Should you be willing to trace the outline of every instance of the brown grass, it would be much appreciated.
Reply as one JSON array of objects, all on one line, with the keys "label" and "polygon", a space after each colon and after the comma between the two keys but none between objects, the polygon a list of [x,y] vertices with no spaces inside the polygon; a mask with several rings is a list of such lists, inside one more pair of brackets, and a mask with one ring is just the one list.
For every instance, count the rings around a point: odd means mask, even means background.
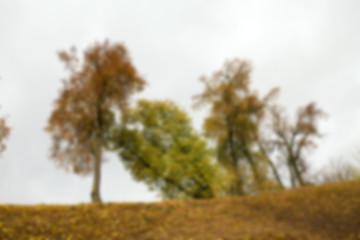
[{"label": "brown grass", "polygon": [[308,239],[329,240],[342,240],[360,239],[360,182],[347,182],[338,184],[316,187],[307,187],[299,189],[274,193],[266,193],[253,196],[207,200],[185,201],[170,201],[161,203],[141,204],[105,204],[101,205],[87,204],[68,206],[50,206],[46,205],[28,206],[22,206],[0,205],[0,239],[68,239],[139,239],[143,240],[152,239],[196,240],[200,239],[219,240],[241,239],[262,240],[304,240]]}]

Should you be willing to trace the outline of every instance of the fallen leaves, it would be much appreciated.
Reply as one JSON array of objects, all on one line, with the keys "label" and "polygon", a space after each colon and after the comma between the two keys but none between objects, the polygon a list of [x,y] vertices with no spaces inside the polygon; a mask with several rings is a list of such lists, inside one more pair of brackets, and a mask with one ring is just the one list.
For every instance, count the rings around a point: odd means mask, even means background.
[{"label": "fallen leaves", "polygon": [[225,198],[208,200],[174,201],[146,204],[85,204],[70,206],[43,205],[31,206],[0,205],[0,239],[33,240],[57,239],[61,240],[104,239],[168,239],[189,240],[214,239],[233,240],[237,239],[260,240],[306,240],[319,239],[323,240],[360,239],[360,182],[349,182],[339,184],[317,187],[307,187],[294,190],[271,193],[267,193],[238,198]]}]

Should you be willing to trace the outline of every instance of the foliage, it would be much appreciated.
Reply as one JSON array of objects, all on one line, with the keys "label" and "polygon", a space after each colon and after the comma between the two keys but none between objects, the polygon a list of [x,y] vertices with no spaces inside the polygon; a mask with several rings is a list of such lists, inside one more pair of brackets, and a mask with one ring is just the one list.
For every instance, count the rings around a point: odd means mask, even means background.
[{"label": "foliage", "polygon": [[307,169],[307,165],[304,156],[304,152],[312,148],[316,147],[315,140],[322,136],[318,128],[318,124],[319,119],[325,117],[326,115],[323,110],[317,107],[315,103],[310,103],[305,106],[299,108],[294,123],[291,123],[285,115],[283,110],[277,105],[271,106],[270,111],[273,134],[273,139],[271,140],[273,144],[280,153],[280,157],[287,164],[288,168],[292,187],[305,185],[306,181],[303,176]]},{"label": "foliage", "polygon": [[203,77],[199,79],[205,84],[205,90],[195,97],[197,107],[206,104],[211,106],[210,112],[204,123],[205,134],[216,142],[217,155],[218,161],[224,165],[236,176],[232,191],[233,195],[238,195],[272,189],[284,189],[283,181],[279,173],[278,159],[288,167],[292,187],[306,185],[307,183],[303,176],[306,169],[305,152],[315,146],[315,140],[321,136],[318,127],[318,120],[327,115],[319,108],[313,102],[299,109],[294,122],[290,121],[284,113],[283,108],[272,102],[279,92],[279,88],[274,88],[262,98],[255,91],[250,89],[250,76],[251,68],[248,62],[236,59],[226,62],[221,70],[216,72],[210,77]]},{"label": "foliage", "polygon": [[38,240],[43,239],[76,240],[89,239],[159,239],[175,240],[204,239],[275,240],[354,240],[359,239],[360,205],[360,182],[348,182],[339,184],[316,187],[310,187],[274,193],[263,193],[256,195],[237,198],[220,198],[208,200],[175,201],[146,204],[87,204],[64,206],[48,206],[44,205],[26,206],[18,206],[0,205],[0,239],[31,239]]},{"label": "foliage", "polygon": [[[235,59],[236,60],[226,62],[221,70],[216,72],[210,77],[202,77],[200,80],[205,84],[205,90],[200,94],[195,96],[196,106],[201,106],[205,104],[211,105],[211,110],[204,123],[204,130],[207,137],[216,140],[218,161],[228,168],[236,176],[232,191],[234,195],[239,195],[250,192],[262,190],[268,186],[271,181],[268,177],[269,158],[264,158],[256,145],[259,133],[259,122],[263,118],[265,108],[268,102],[276,92],[276,89],[271,90],[268,95],[261,99],[256,92],[250,89],[250,76],[251,68],[248,62]],[[273,171],[277,171],[274,167]]]},{"label": "foliage", "polygon": [[87,174],[94,171],[94,180],[92,194],[92,200],[97,202],[101,200],[99,191],[100,177],[100,169],[102,158],[102,153],[103,147],[109,135],[109,130],[114,121],[114,110],[124,112],[128,104],[129,99],[132,94],[142,89],[145,82],[138,74],[131,62],[128,54],[124,46],[120,44],[115,44],[105,41],[103,44],[97,43],[87,49],[84,53],[84,58],[81,62],[77,56],[75,47],[68,52],[63,51],[59,53],[60,59],[65,63],[66,67],[70,72],[69,78],[64,81],[64,85],[59,97],[56,101],[55,108],[50,117],[47,129],[52,135],[53,144],[51,149],[52,157],[61,166],[67,168],[72,167],[75,173],[82,174]]},{"label": "foliage", "polygon": [[4,118],[0,118],[0,155],[6,148],[6,144],[5,146],[4,142],[8,137],[10,133],[10,128],[8,127]]},{"label": "foliage", "polygon": [[120,159],[130,171],[136,180],[143,181],[153,189],[158,189],[163,197],[167,199],[208,198],[219,195],[224,190],[225,178],[224,173],[216,163],[212,162],[212,152],[206,147],[206,142],[199,137],[194,131],[189,118],[185,112],[180,109],[172,101],[155,101],[139,100],[137,107],[128,112],[123,124],[114,130],[114,137],[113,141],[119,152]]}]

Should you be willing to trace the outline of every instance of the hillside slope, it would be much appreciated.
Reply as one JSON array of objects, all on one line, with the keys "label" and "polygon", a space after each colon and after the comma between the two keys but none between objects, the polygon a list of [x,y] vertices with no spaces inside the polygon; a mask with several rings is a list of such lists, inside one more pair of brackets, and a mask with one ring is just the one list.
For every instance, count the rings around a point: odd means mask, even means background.
[{"label": "hillside slope", "polygon": [[160,203],[144,204],[105,204],[101,205],[87,204],[68,206],[53,206],[49,205],[23,206],[0,205],[0,239],[136,239],[180,239],[212,239],[216,240],[245,239],[249,240],[266,239],[297,239],[301,240],[312,239],[324,240],[328,239],[341,240],[360,239],[360,182],[347,182],[338,184],[316,187],[307,187],[299,189],[274,193],[266,193],[253,196],[207,200],[185,201],[172,201]]}]

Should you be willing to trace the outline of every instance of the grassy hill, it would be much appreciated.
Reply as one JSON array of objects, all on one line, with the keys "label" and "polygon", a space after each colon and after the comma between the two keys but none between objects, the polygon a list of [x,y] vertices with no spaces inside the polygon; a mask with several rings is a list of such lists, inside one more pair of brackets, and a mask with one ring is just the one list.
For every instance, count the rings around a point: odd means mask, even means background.
[{"label": "grassy hill", "polygon": [[63,206],[46,205],[24,206],[0,205],[0,239],[73,239],[155,239],[194,240],[203,239],[216,240],[245,239],[249,240],[294,239],[304,240],[309,239],[328,240],[326,239],[343,240],[360,239],[360,182],[348,182],[338,184],[316,187],[310,187],[274,193],[266,193],[253,196],[207,200],[185,201],[170,201],[161,203],[141,204],[105,204],[101,205],[89,204]]}]

